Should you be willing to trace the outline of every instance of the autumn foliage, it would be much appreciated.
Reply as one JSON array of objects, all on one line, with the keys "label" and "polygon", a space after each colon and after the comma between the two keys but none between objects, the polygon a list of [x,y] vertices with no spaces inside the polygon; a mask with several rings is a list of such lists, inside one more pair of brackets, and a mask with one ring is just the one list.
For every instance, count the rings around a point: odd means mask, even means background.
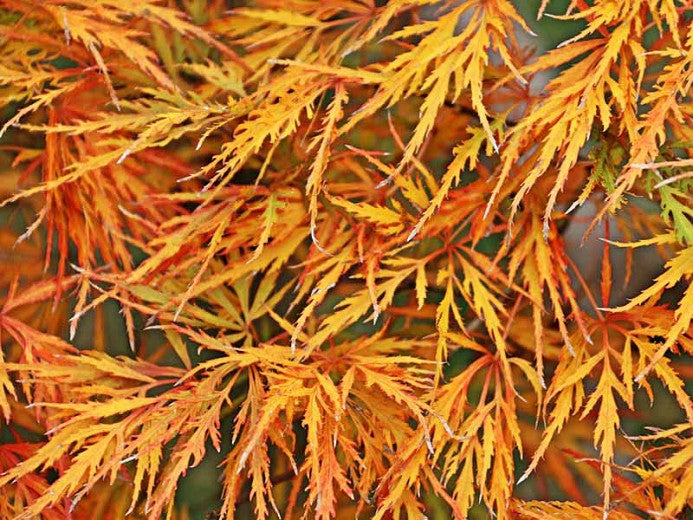
[{"label": "autumn foliage", "polygon": [[[188,519],[190,511],[179,491],[191,469],[209,459],[221,489],[208,518],[357,518],[638,519],[682,519],[693,512],[693,173],[693,4],[686,0],[594,0],[544,1],[534,9],[510,0],[263,0],[229,3],[219,0],[0,0],[0,204],[0,412],[0,519]],[[530,25],[535,17],[577,27],[572,36],[548,52],[537,51]]]}]

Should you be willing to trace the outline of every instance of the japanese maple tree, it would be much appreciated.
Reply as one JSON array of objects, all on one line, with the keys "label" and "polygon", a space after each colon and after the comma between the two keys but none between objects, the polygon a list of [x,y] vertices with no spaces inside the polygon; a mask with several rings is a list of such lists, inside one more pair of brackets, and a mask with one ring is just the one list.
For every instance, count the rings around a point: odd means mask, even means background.
[{"label": "japanese maple tree", "polygon": [[[190,518],[182,491],[188,471],[207,461],[221,482],[209,518],[336,518],[671,519],[693,513],[693,172],[693,3],[687,0],[545,0],[529,5],[509,0],[256,0],[0,0],[1,194],[0,349],[0,518],[21,520]],[[537,45],[534,17],[573,28],[569,38],[546,52]]]}]

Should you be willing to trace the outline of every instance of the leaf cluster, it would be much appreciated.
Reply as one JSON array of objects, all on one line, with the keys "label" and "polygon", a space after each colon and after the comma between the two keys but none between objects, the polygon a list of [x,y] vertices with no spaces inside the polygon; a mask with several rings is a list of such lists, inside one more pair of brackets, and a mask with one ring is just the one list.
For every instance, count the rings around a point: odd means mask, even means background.
[{"label": "leaf cluster", "polygon": [[[690,397],[693,321],[693,124],[693,14],[684,0],[574,0],[558,15],[553,1],[544,0],[535,14],[582,27],[577,34],[542,55],[526,43],[534,35],[520,3],[507,0],[257,0],[229,9],[222,0],[0,0],[1,199],[0,409],[5,423],[0,446],[0,517],[10,519],[189,518],[176,494],[188,471],[220,453],[218,518],[254,517],[419,519],[424,515],[509,519],[679,518],[693,509],[693,402]],[[596,240],[587,253],[594,270],[580,267],[573,233]],[[655,410],[670,407],[663,420]]]}]

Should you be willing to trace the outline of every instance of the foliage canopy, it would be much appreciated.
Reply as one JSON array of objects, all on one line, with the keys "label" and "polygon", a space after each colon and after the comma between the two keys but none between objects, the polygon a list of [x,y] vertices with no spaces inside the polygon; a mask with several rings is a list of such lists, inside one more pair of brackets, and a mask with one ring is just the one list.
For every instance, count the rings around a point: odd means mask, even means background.
[{"label": "foliage canopy", "polygon": [[[220,0],[0,0],[0,68],[2,192],[0,410],[6,423],[0,447],[0,517],[9,519],[186,518],[186,507],[173,499],[186,472],[221,451],[219,517],[335,518],[420,519],[423,514],[457,518],[582,519],[677,518],[693,509],[693,369],[693,193],[693,101],[693,4],[683,0],[575,0],[561,13],[547,0],[533,13],[580,26],[577,34],[546,53],[533,52],[529,24],[511,0],[259,0],[230,7]],[[566,236],[575,231],[600,241],[588,251],[595,269],[589,272],[575,259],[579,244]],[[662,269],[639,286],[631,282],[656,255]],[[676,409],[661,422],[648,403]],[[117,328],[122,322],[131,352],[119,348]]]}]

